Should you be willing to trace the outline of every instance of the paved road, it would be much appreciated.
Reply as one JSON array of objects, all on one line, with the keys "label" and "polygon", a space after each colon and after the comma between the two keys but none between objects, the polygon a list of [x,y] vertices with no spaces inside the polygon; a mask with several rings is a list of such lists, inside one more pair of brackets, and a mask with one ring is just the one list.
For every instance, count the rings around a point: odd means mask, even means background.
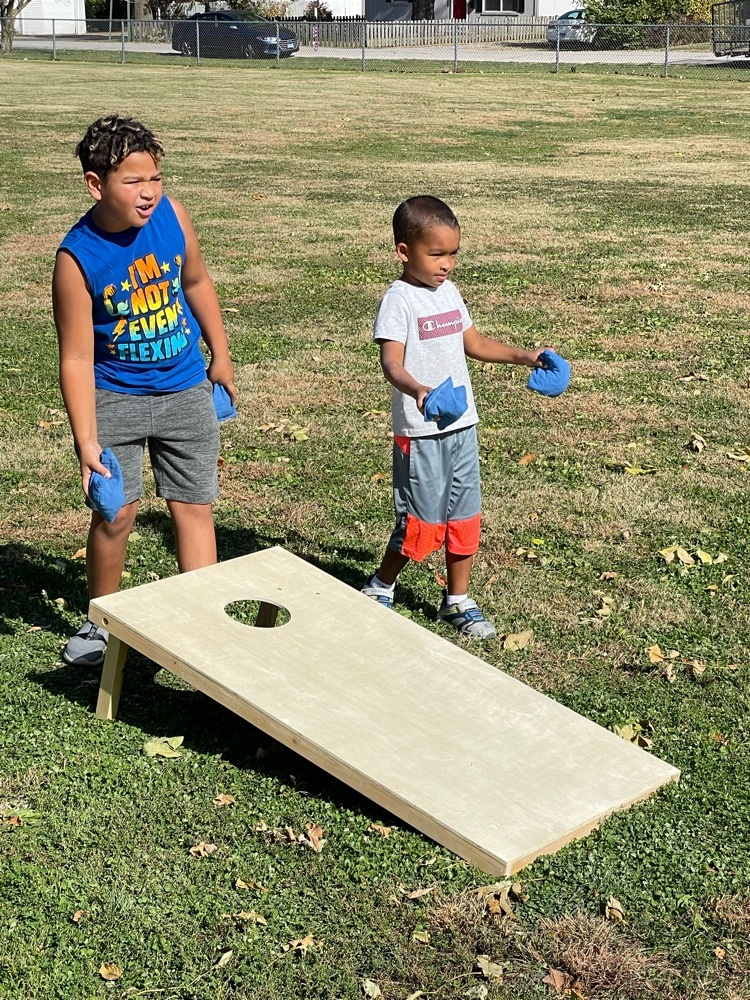
[{"label": "paved road", "polygon": [[[545,45],[486,43],[476,45],[460,44],[458,54],[459,62],[518,63],[536,63],[542,65],[554,65],[556,53]],[[651,65],[662,67],[664,63],[664,51],[658,49],[615,51],[583,50],[576,51],[565,49],[560,52],[560,65],[610,64]],[[416,46],[366,49],[366,60],[415,61],[437,61],[452,65],[454,57],[453,45]],[[669,67],[680,66],[750,68],[749,61],[715,57],[710,51],[680,49],[676,48],[670,51]],[[121,42],[114,39],[110,41],[80,37],[63,37],[56,40],[57,52],[95,50],[121,53]],[[361,61],[361,49],[319,47],[316,53],[311,46],[303,46],[294,58],[312,59],[329,58]],[[148,53],[172,56],[176,61],[184,58],[172,50],[169,43],[126,42],[126,53]],[[48,37],[17,37],[13,43],[16,50],[52,50],[52,39]]]}]

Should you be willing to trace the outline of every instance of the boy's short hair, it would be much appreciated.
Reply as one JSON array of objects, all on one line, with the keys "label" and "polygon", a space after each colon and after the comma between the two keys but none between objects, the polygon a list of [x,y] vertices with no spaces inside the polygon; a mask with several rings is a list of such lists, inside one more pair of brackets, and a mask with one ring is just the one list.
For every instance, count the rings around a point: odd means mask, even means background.
[{"label": "boy's short hair", "polygon": [[396,244],[402,243],[409,244],[419,240],[430,226],[443,225],[453,228],[459,228],[459,223],[454,213],[446,203],[435,197],[426,195],[412,197],[402,202],[397,208],[393,217],[393,225],[394,239]]},{"label": "boy's short hair", "polygon": [[165,152],[161,143],[147,127],[133,118],[113,114],[100,118],[91,124],[82,139],[75,148],[75,155],[80,159],[84,174],[91,171],[101,179],[118,167],[128,155],[138,152],[148,152],[157,164]]}]

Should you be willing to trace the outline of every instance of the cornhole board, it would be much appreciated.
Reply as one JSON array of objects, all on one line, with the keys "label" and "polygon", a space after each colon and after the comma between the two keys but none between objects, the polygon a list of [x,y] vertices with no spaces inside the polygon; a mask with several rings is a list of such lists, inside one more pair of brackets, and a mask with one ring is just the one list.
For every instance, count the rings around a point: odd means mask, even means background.
[{"label": "cornhole board", "polygon": [[[675,768],[496,669],[459,646],[389,610],[279,546],[91,601],[90,618],[111,632],[96,710],[102,720],[116,716],[127,650],[132,647],[490,875],[506,875],[588,833],[613,811],[626,807],[680,776]],[[258,628],[238,623],[225,614],[225,606],[241,600],[260,601]],[[279,606],[290,614],[288,623],[273,628]]]}]

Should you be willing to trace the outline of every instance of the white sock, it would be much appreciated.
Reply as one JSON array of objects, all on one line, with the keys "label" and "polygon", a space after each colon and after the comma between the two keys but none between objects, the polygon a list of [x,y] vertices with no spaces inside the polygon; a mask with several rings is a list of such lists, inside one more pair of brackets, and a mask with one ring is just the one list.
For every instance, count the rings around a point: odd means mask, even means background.
[{"label": "white sock", "polygon": [[468,594],[456,595],[452,595],[448,594],[446,600],[446,605],[451,606],[462,603],[464,601],[468,599]]},{"label": "white sock", "polygon": [[371,580],[371,586],[381,588],[393,594],[395,590],[395,582],[391,584],[384,583],[378,576],[376,573]]}]

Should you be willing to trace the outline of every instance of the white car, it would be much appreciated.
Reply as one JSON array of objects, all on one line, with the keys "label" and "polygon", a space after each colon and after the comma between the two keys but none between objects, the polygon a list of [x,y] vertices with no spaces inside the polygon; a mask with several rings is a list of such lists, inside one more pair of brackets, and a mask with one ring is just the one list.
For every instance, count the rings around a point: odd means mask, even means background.
[{"label": "white car", "polygon": [[556,46],[559,38],[560,44],[576,42],[590,45],[595,42],[597,34],[597,27],[586,21],[586,13],[584,9],[577,9],[566,12],[548,23],[546,30],[547,41],[552,46]]}]

